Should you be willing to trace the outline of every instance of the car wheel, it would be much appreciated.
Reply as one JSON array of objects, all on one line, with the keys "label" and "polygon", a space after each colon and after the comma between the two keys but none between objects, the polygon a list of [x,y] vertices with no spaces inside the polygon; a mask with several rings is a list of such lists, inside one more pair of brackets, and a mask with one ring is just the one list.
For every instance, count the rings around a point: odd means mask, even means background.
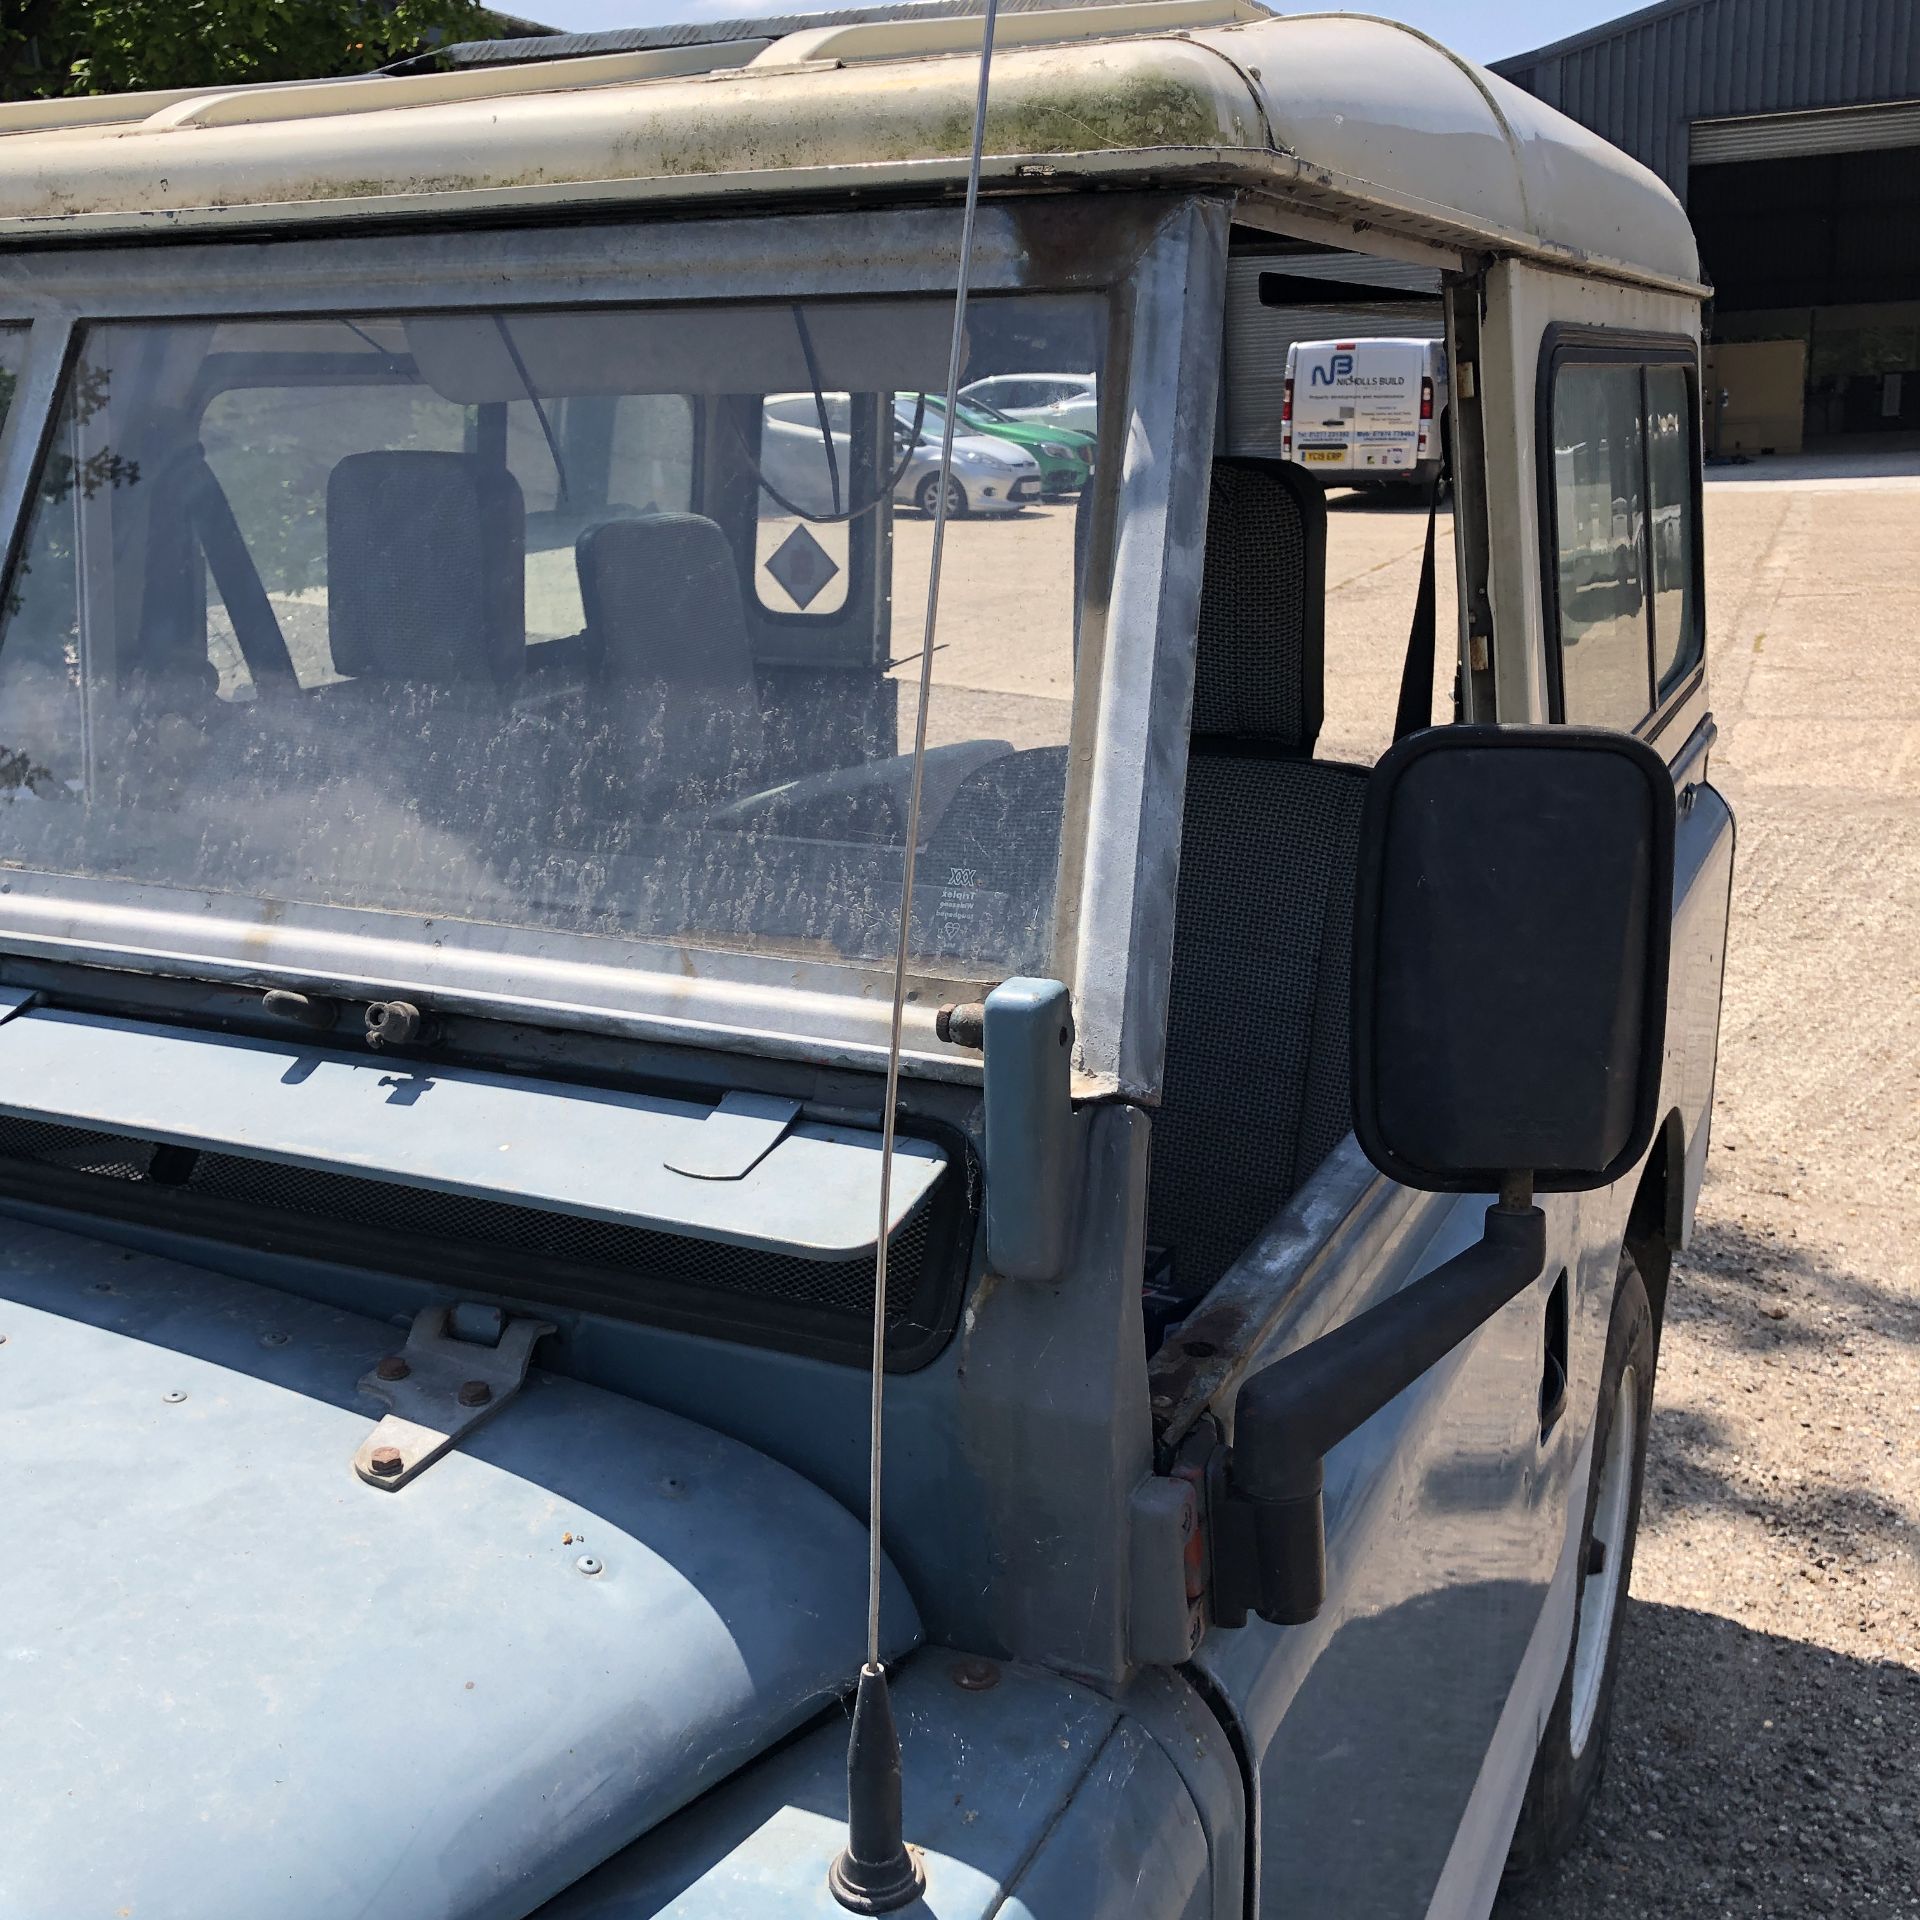
[{"label": "car wheel", "polygon": [[[929,517],[934,517],[937,507],[939,478],[938,474],[929,474],[923,478],[916,489],[914,498],[917,509]],[[968,499],[963,485],[957,477],[948,475],[947,515],[951,519],[965,517],[969,510]]]},{"label": "car wheel", "polygon": [[1570,1847],[1602,1776],[1643,1487],[1655,1361],[1654,1322],[1645,1285],[1629,1251],[1622,1250],[1593,1435],[1593,1452],[1579,1552],[1573,1633],[1561,1684],[1541,1739],[1506,1865],[1508,1881],[1527,1879]]}]

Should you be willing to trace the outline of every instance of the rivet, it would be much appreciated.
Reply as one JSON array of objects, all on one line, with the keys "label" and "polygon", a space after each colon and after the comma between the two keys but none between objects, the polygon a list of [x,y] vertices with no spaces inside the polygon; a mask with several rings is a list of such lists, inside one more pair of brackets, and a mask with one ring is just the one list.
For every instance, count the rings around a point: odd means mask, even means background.
[{"label": "rivet", "polygon": [[92,1282],[89,1290],[99,1293],[111,1293],[113,1289],[112,1282],[104,1280]]},{"label": "rivet", "polygon": [[270,1331],[261,1336],[260,1344],[266,1348],[280,1348],[290,1344],[291,1335],[283,1331]]},{"label": "rivet", "polygon": [[472,1379],[462,1383],[458,1390],[457,1399],[462,1406],[475,1407],[487,1405],[493,1396],[491,1386],[484,1380]]},{"label": "rivet", "polygon": [[390,1477],[399,1474],[404,1464],[402,1455],[397,1448],[386,1446],[374,1450],[369,1459],[369,1467],[374,1473],[383,1477]]},{"label": "rivet", "polygon": [[189,1396],[184,1390],[169,1390],[162,1396],[165,1403],[170,1404],[178,1404],[184,1402]]},{"label": "rivet", "polygon": [[982,1657],[957,1661],[951,1669],[951,1677],[954,1684],[967,1691],[985,1691],[997,1686],[1001,1676],[998,1664]]},{"label": "rivet", "polygon": [[576,1570],[583,1575],[594,1576],[603,1571],[603,1564],[597,1557],[590,1555],[581,1555],[574,1562]]},{"label": "rivet", "polygon": [[406,1379],[411,1373],[410,1365],[399,1353],[389,1353],[380,1359],[375,1369],[376,1377],[384,1381],[396,1381]]}]

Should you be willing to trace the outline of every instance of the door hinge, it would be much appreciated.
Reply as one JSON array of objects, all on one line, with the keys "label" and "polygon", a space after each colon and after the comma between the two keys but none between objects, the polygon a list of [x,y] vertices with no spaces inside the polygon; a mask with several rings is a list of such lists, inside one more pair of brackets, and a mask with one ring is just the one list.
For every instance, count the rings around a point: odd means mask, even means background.
[{"label": "door hinge", "polygon": [[[403,1347],[383,1357],[358,1383],[361,1391],[385,1403],[389,1410],[354,1453],[353,1470],[367,1484],[387,1491],[400,1488],[500,1409],[523,1385],[534,1344],[556,1330],[551,1324],[528,1317],[502,1319],[497,1309],[476,1309],[467,1303],[422,1308],[416,1315]],[[484,1335],[497,1323],[497,1338],[489,1344]],[[462,1337],[462,1327],[483,1337]]]}]

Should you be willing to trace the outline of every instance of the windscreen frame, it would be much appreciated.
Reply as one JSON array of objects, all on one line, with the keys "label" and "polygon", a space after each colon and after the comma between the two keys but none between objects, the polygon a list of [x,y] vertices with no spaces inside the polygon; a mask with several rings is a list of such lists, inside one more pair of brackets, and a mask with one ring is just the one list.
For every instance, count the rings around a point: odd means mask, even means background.
[{"label": "windscreen frame", "polygon": [[[528,231],[458,231],[66,251],[21,257],[3,316],[31,323],[25,365],[0,447],[0,516],[11,575],[80,333],[89,324],[497,309],[575,308],[759,297],[790,299],[941,294],[950,290],[959,213],[945,208]],[[681,942],[576,936],[343,907],[312,906],[11,868],[0,893],[0,971],[8,953],[188,977],[377,997],[412,994],[443,1008],[847,1065],[871,1065],[884,1051],[883,967]],[[1172,463],[1125,457],[1142,432],[1166,445],[1173,413],[1150,379],[1199,358],[1210,412],[1219,341],[1189,269],[1225,222],[1219,204],[1164,196],[993,203],[982,209],[974,281],[980,292],[1099,293],[1108,304],[1102,427],[1112,450],[1096,481],[1107,606],[1160,605],[1167,574],[1182,572],[1172,502],[1192,478]],[[1131,1090],[1157,1078],[1152,947],[1169,943],[1178,787],[1150,753],[1138,633],[1115,669],[1104,611],[1083,623],[1053,953],[1083,1009],[1078,1065],[1087,1081]],[[933,1011],[945,998],[978,996],[979,982],[916,970],[910,979],[905,1051],[913,1073],[973,1079],[979,1059],[936,1038]]]}]

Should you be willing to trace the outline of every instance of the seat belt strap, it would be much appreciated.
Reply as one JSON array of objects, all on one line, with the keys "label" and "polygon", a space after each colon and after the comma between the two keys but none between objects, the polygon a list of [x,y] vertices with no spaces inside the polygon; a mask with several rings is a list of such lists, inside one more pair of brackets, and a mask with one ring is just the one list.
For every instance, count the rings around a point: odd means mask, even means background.
[{"label": "seat belt strap", "polygon": [[1395,742],[1432,725],[1432,690],[1436,661],[1437,627],[1436,584],[1436,535],[1439,482],[1437,476],[1431,487],[1423,558],[1399,695],[1394,732]]}]

